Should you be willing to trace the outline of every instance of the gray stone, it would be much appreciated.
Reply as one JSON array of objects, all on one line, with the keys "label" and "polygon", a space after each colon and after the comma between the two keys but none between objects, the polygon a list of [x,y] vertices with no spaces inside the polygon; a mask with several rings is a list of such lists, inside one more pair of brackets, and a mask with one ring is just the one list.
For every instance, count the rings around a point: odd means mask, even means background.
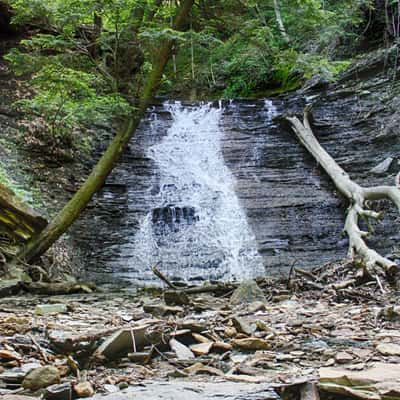
[{"label": "gray stone", "polygon": [[[147,325],[140,325],[142,326],[133,327],[129,329],[122,329],[113,334],[110,338],[106,339],[98,348],[94,354],[95,357],[105,357],[108,359],[113,359],[117,358],[122,355],[130,353],[134,350],[139,351],[143,349],[146,343],[145,336]],[[134,341],[133,343],[132,337],[134,337]]]},{"label": "gray stone", "polygon": [[262,291],[254,280],[250,280],[242,283],[239,286],[233,293],[230,300],[230,305],[241,305],[250,304],[256,301],[266,302],[267,301]]},{"label": "gray stone", "polygon": [[253,330],[249,324],[242,318],[236,316],[232,318],[232,321],[234,326],[238,332],[243,333],[249,336],[253,333]]},{"label": "gray stone", "polygon": [[175,353],[178,359],[179,360],[183,360],[194,359],[195,357],[193,353],[188,347],[174,339],[171,339],[169,342],[171,348]]},{"label": "gray stone", "polygon": [[270,400],[279,398],[273,391],[269,384],[240,383],[232,382],[193,382],[186,380],[172,380],[168,382],[157,382],[151,381],[143,382],[139,385],[130,387],[122,392],[114,393],[105,396],[100,394],[93,397],[93,399],[100,400],[168,400],[172,399],[177,400],[244,400]]},{"label": "gray stone", "polygon": [[37,368],[27,374],[22,383],[23,388],[28,390],[35,391],[47,387],[54,384],[60,383],[60,376],[59,372],[57,368],[53,366],[47,366],[43,367]]}]

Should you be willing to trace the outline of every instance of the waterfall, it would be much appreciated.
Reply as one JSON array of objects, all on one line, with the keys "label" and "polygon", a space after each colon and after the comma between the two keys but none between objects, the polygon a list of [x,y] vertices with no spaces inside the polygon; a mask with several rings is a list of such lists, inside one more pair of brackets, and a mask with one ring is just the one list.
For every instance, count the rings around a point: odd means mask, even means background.
[{"label": "waterfall", "polygon": [[[257,251],[256,240],[247,222],[245,213],[235,192],[235,179],[224,162],[221,143],[223,132],[219,125],[223,110],[221,103],[218,108],[208,104],[185,107],[179,102],[165,103],[165,108],[171,114],[172,124],[160,141],[148,147],[146,156],[154,162],[158,172],[156,182],[149,193],[149,203],[151,207],[129,245],[130,256],[124,269],[123,279],[133,280],[139,276],[141,280],[154,280],[150,267],[161,261],[160,269],[171,278],[187,281],[201,279],[240,279],[258,276],[263,274],[262,260]],[[154,134],[163,127],[155,120],[149,133]]]}]

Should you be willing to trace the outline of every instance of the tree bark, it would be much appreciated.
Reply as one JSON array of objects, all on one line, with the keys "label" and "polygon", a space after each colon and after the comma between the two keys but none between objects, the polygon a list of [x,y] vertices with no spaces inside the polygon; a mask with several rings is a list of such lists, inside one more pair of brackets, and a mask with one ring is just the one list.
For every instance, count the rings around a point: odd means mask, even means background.
[{"label": "tree bark", "polygon": [[275,16],[279,30],[284,40],[287,44],[289,44],[291,40],[290,39],[289,35],[288,35],[284,25],[281,13],[280,6],[278,2],[278,0],[274,0],[274,8]]},{"label": "tree bark", "polygon": [[296,117],[288,117],[286,118],[290,123],[299,140],[330,177],[339,191],[349,200],[350,204],[345,222],[344,230],[347,234],[349,238],[349,255],[352,259],[356,256],[361,258],[365,273],[373,276],[382,272],[389,273],[393,273],[397,271],[398,267],[396,263],[382,256],[375,251],[369,248],[363,239],[369,236],[369,232],[364,232],[359,228],[358,223],[360,217],[376,219],[380,218],[382,214],[367,209],[365,204],[367,200],[372,200],[389,199],[395,204],[400,212],[400,189],[395,186],[389,186],[363,187],[354,182],[349,176],[323,148],[315,137],[312,131],[309,119],[309,112],[305,110],[303,123]]},{"label": "tree bark", "polygon": [[[129,118],[113,139],[104,153],[84,183],[69,202],[64,207],[45,229],[37,236],[27,243],[27,244],[17,256],[14,262],[18,264],[18,260],[23,260],[28,263],[33,262],[46,252],[52,245],[71,225],[77,218],[90,201],[92,197],[102,186],[131,139],[155,94],[160,84],[163,72],[167,63],[170,58],[172,49],[174,44],[172,40],[166,40],[160,47],[159,55],[158,59],[149,75],[139,101],[138,108],[133,116]],[[183,29],[191,9],[195,0],[184,0],[175,18],[173,26],[174,31]]]}]

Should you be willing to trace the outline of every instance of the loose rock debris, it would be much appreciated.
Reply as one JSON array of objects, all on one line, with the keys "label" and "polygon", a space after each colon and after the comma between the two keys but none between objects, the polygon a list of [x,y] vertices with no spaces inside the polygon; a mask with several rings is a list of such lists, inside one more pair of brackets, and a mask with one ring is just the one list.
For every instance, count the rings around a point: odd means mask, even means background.
[{"label": "loose rock debris", "polygon": [[[216,294],[211,290],[194,290],[194,294],[169,288],[165,300],[163,291],[143,292],[122,289],[117,292],[90,293],[61,296],[26,295],[0,299],[0,398],[10,400],[39,398],[57,400],[90,397],[94,395],[119,393],[147,382],[165,382],[177,379],[192,382],[239,382],[250,385],[265,384],[280,397],[286,399],[297,398],[315,400],[325,398],[400,399],[400,318],[396,290],[386,287],[384,295],[378,282],[364,282],[358,288],[352,270],[341,264],[310,272],[293,269],[289,280],[258,280],[258,291],[255,282],[246,282],[232,292],[232,286],[223,294],[219,286]],[[333,279],[344,281],[354,280],[352,284],[334,286]]]}]

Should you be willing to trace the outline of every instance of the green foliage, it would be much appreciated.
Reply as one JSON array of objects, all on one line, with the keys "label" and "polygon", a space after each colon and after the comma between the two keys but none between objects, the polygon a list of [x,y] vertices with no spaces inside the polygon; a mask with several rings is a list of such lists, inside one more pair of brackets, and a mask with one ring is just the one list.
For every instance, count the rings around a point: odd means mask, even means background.
[{"label": "green foliage", "polygon": [[286,90],[296,89],[307,79],[313,75],[318,74],[331,81],[349,65],[350,60],[337,58],[337,47],[349,40],[355,40],[358,27],[362,22],[365,12],[371,5],[371,0],[278,0],[284,26],[290,39],[289,45],[284,39],[278,27],[273,0],[262,1],[252,0],[237,2],[226,0],[220,3],[213,1],[207,2],[207,8],[198,9],[196,30],[213,35],[216,40],[210,44],[194,41],[193,46],[195,66],[195,82],[191,77],[189,40],[181,44],[183,50],[178,60],[178,80],[172,80],[171,85],[206,87],[220,95],[220,88],[224,85],[223,96],[228,97],[256,95],[277,87]]},{"label": "green foliage", "polygon": [[[286,42],[279,28],[273,0],[207,0],[198,0],[188,23],[188,33],[175,32],[171,27],[171,17],[176,13],[176,2],[165,1],[155,10],[156,0],[9,0],[15,10],[15,22],[41,25],[43,32],[23,42],[23,50],[13,50],[8,57],[18,74],[34,74],[33,84],[36,96],[19,104],[33,112],[40,113],[60,132],[89,122],[89,115],[95,120],[112,115],[118,119],[127,113],[126,91],[132,99],[141,89],[143,73],[150,70],[157,57],[160,42],[166,39],[175,41],[177,54],[164,79],[164,91],[187,90],[194,87],[228,97],[251,96],[273,88],[294,89],[315,73],[322,75],[328,80],[333,80],[348,64],[350,60],[338,58],[337,48],[342,43],[356,39],[367,10],[372,8],[372,0],[278,0],[282,21],[291,43]],[[141,71],[128,85],[121,81],[127,77],[117,77],[110,63],[129,65],[129,61],[119,60],[121,45],[133,42],[141,48],[145,57]],[[53,124],[53,115],[61,108],[61,121]],[[101,28],[94,39],[89,37],[96,31],[96,19],[101,22]]]}]

